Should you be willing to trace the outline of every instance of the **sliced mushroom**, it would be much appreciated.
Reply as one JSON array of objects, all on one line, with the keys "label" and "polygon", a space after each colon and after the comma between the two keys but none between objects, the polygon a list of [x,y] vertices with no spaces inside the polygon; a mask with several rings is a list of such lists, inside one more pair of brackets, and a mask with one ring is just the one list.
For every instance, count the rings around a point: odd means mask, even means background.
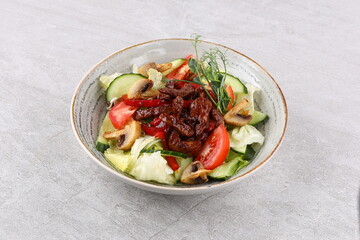
[{"label": "sliced mushroom", "polygon": [[118,149],[123,150],[130,150],[136,139],[140,137],[141,133],[141,126],[139,122],[137,121],[132,121],[122,129],[120,130],[116,130],[112,132],[108,132],[104,133],[103,137],[107,139],[114,139],[118,140],[116,145]]},{"label": "sliced mushroom", "polygon": [[197,161],[189,164],[185,169],[181,177],[181,182],[187,184],[197,184],[204,183],[208,181],[207,174],[212,172],[212,170],[206,170],[201,162]]},{"label": "sliced mushroom", "polygon": [[146,77],[150,76],[148,74],[149,69],[154,69],[160,72],[163,72],[169,70],[171,67],[172,69],[172,63],[157,64],[154,62],[150,62],[140,67],[138,70],[139,73],[144,76]]},{"label": "sliced mushroom", "polygon": [[146,77],[148,77],[148,71],[151,67],[152,68],[156,70],[157,70],[157,64],[155,62],[151,62],[149,63],[148,63],[142,66],[138,69],[138,72],[142,75]]},{"label": "sliced mushroom", "polygon": [[140,98],[144,99],[153,98],[157,97],[160,93],[158,90],[154,89],[151,89],[147,91],[143,93],[142,93]]},{"label": "sliced mushroom", "polygon": [[237,126],[241,126],[245,125],[252,120],[252,116],[250,115],[245,114],[241,112],[247,105],[248,104],[248,100],[244,99],[236,105],[229,111],[224,115],[224,119],[226,123],[232,125]]},{"label": "sliced mushroom", "polygon": [[159,91],[157,90],[151,89],[154,84],[152,80],[148,79],[141,79],[137,81],[131,86],[131,87],[128,93],[128,98],[131,99],[144,99],[148,98],[155,97],[159,94]]},{"label": "sliced mushroom", "polygon": [[109,140],[110,139],[115,139],[120,137],[123,133],[123,129],[119,130],[117,130],[110,132],[105,132],[103,135],[104,138]]},{"label": "sliced mushroom", "polygon": [[172,69],[172,63],[167,63],[163,64],[156,64],[157,68],[157,69],[159,72],[163,72],[169,70],[171,67]]}]

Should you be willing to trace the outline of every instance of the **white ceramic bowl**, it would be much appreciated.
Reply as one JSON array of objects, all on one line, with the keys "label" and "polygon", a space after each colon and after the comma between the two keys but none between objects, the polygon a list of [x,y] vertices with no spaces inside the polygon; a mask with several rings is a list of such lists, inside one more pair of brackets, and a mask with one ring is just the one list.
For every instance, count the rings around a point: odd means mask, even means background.
[{"label": "white ceramic bowl", "polygon": [[287,109],[285,99],[280,88],[271,75],[262,67],[257,63],[248,57],[230,48],[217,44],[204,41],[200,41],[198,47],[199,53],[210,48],[217,48],[226,53],[227,58],[229,62],[228,72],[246,82],[250,83],[262,89],[260,97],[256,99],[256,104],[261,110],[269,115],[269,120],[261,127],[261,131],[265,134],[265,140],[264,144],[252,162],[234,176],[226,181],[218,182],[212,182],[199,185],[190,185],[172,186],[161,184],[140,181],[127,174],[116,171],[105,159],[102,153],[95,149],[95,143],[98,133],[99,127],[105,114],[106,104],[104,93],[100,86],[98,79],[101,74],[111,74],[115,72],[131,72],[131,65],[136,64],[139,66],[145,63],[154,61],[160,63],[167,62],[176,58],[184,57],[194,52],[194,48],[190,39],[161,39],[138,44],[119,51],[107,57],[91,69],[80,82],[75,91],[71,106],[71,120],[73,129],[76,136],[82,146],[92,159],[106,170],[115,175],[121,180],[139,188],[159,193],[183,195],[189,194],[200,194],[222,189],[235,183],[240,181],[268,161],[278,148],[283,138],[286,129],[287,121]]}]

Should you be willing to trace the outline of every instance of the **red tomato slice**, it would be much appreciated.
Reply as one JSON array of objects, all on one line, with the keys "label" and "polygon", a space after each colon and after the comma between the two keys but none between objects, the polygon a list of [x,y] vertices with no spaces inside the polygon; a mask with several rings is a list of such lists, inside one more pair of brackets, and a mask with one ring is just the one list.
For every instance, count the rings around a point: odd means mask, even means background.
[{"label": "red tomato slice", "polygon": [[137,107],[129,106],[127,105],[122,101],[115,105],[110,109],[109,116],[110,120],[115,128],[118,129],[122,129],[132,118],[133,113],[139,108]]},{"label": "red tomato slice", "polygon": [[[235,100],[235,95],[231,86],[227,86],[226,89],[226,91],[228,95],[231,99],[234,104]],[[232,107],[232,105],[230,101],[226,110],[230,110]]]},{"label": "red tomato slice", "polygon": [[196,157],[195,161],[198,161],[202,162],[205,168],[210,170],[214,169],[222,164],[226,158],[228,154],[230,147],[230,142],[229,135],[226,129],[224,124],[222,124],[217,127],[209,137],[205,143],[199,155]]},{"label": "red tomato slice", "polygon": [[193,56],[192,54],[185,58],[187,60],[184,63],[167,75],[166,76],[167,79],[174,79],[183,80],[187,77],[190,72],[190,67],[189,69],[188,63],[190,58],[194,58],[194,54]]},{"label": "red tomato slice", "polygon": [[196,57],[192,54],[189,55],[185,58],[187,62],[188,60],[189,62],[190,58],[192,58]]}]

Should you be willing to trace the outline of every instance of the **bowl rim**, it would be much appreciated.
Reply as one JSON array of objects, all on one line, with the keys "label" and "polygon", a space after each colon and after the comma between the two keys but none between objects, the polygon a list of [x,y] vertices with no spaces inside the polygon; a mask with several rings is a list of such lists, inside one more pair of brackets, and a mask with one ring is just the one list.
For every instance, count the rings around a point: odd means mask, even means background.
[{"label": "bowl rim", "polygon": [[269,76],[275,84],[279,91],[282,99],[285,116],[285,122],[282,134],[278,142],[269,155],[254,168],[243,174],[234,178],[211,185],[206,185],[186,187],[178,187],[170,185],[169,186],[161,185],[156,185],[152,183],[130,178],[107,166],[95,156],[81,139],[80,139],[78,131],[75,125],[75,113],[74,106],[79,90],[87,78],[94,72],[97,67],[109,59],[118,54],[132,48],[154,42],[169,41],[194,41],[193,39],[183,38],[162,38],[148,41],[132,45],[109,55],[92,67],[84,76],[77,86],[74,92],[71,103],[70,114],[72,129],[78,141],[83,148],[92,159],[109,172],[119,177],[125,181],[135,186],[139,185],[144,188],[151,189],[155,191],[167,190],[173,192],[195,192],[199,190],[210,189],[214,190],[216,188],[222,187],[225,185],[229,186],[236,181],[249,176],[266,163],[274,154],[278,149],[282,142],[287,128],[288,120],[288,113],[287,104],[283,93],[277,82],[267,70],[254,60],[242,53],[221,44],[203,40],[198,40],[201,42],[215,45],[226,49],[236,53],[246,58],[263,70],[265,74]]}]

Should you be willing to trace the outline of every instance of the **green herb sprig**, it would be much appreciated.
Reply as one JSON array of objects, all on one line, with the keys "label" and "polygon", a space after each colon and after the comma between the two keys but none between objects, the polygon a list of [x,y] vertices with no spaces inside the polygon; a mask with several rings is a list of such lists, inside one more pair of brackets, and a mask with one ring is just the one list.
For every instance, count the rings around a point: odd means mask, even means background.
[{"label": "green herb sprig", "polygon": [[[231,100],[227,93],[224,85],[226,73],[226,59],[225,54],[216,48],[212,48],[208,51],[204,51],[200,59],[197,46],[201,36],[197,35],[194,38],[193,44],[195,49],[196,57],[189,60],[189,65],[191,72],[198,74],[193,80],[194,83],[200,84],[206,93],[209,98],[222,114],[226,113],[228,104]],[[207,86],[211,89],[214,95],[211,94]],[[221,71],[221,67],[223,67],[224,71]],[[218,60],[220,63],[219,65]]]}]

